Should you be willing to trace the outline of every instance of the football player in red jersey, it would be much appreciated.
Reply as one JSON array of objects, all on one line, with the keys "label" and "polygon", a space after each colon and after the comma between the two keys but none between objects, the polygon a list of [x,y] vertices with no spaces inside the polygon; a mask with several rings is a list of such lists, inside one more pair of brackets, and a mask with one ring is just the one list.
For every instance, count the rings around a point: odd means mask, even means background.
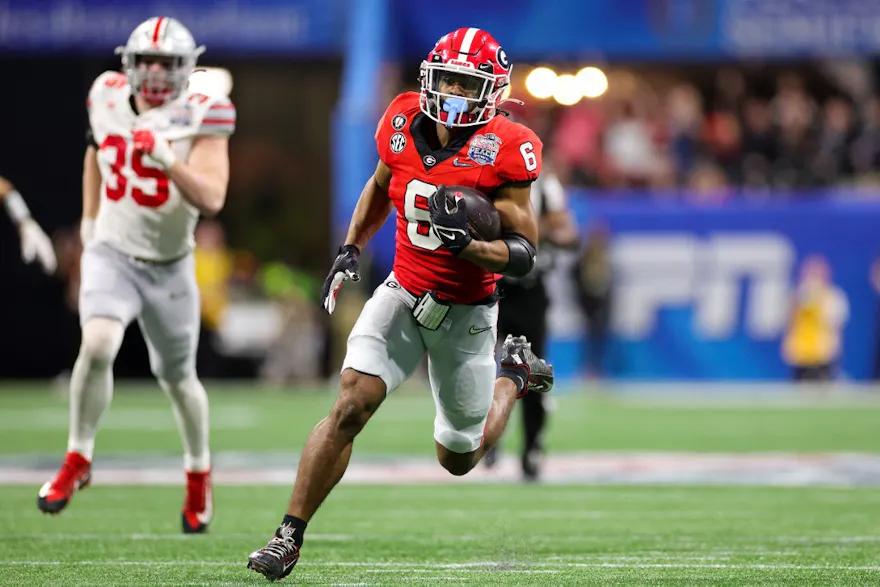
[{"label": "football player in red jersey", "polygon": [[[303,451],[287,514],[269,544],[250,555],[248,566],[272,580],[286,577],[296,564],[307,523],[346,470],[355,437],[387,396],[416,370],[426,354],[436,409],[434,433],[438,462],[454,476],[470,472],[503,432],[516,399],[528,392],[548,392],[553,384],[552,368],[533,354],[524,337],[509,337],[504,343],[499,367],[494,354],[498,308],[497,280],[500,275],[524,276],[535,262],[538,225],[530,200],[530,187],[541,171],[541,142],[531,130],[500,115],[497,109],[510,82],[511,66],[503,49],[489,33],[476,28],[461,28],[441,38],[421,66],[421,93],[404,93],[392,101],[380,121],[375,135],[380,161],[359,198],[346,238],[326,280],[322,291],[324,307],[332,314],[339,289],[346,280],[358,280],[358,254],[395,209],[397,215],[396,252],[393,271],[366,304],[351,333],[342,370],[340,394],[332,411],[313,430]],[[492,197],[504,229],[501,239],[489,242],[473,240],[468,231],[466,202],[456,197],[449,185],[470,186]]]}]

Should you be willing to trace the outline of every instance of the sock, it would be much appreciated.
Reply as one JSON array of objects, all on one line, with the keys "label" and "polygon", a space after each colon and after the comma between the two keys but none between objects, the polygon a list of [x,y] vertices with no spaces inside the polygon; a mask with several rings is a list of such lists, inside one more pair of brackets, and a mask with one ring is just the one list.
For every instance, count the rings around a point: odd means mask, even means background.
[{"label": "sock", "polygon": [[67,450],[81,455],[89,461],[93,460],[94,447],[99,421],[111,402],[113,387],[112,365],[124,337],[124,327],[120,321],[104,318],[92,318],[83,327],[80,351],[71,375],[70,388],[70,424]]},{"label": "sock", "polygon": [[209,429],[209,412],[207,395],[204,388],[194,374],[174,384],[159,379],[159,384],[172,401],[173,409],[180,433],[184,451],[184,469],[188,472],[206,472],[210,470]]},{"label": "sock", "polygon": [[545,396],[539,393],[527,394],[523,399],[522,411],[523,415],[523,423],[524,441],[523,452],[526,453],[534,449],[540,449],[540,443],[542,434],[546,421],[546,409],[544,403]]},{"label": "sock", "polygon": [[525,393],[530,371],[527,365],[502,365],[498,373],[499,378],[504,377],[513,381],[517,388],[517,398],[522,397]]},{"label": "sock", "polygon": [[294,530],[293,537],[294,542],[297,547],[301,547],[304,540],[304,534],[308,523],[294,516],[289,515],[285,515],[280,526],[292,526]]}]

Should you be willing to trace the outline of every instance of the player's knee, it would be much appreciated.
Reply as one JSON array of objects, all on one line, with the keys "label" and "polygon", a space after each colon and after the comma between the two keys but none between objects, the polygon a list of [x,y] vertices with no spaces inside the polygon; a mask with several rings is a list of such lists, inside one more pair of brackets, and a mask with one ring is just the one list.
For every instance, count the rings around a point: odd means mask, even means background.
[{"label": "player's knee", "polygon": [[454,476],[464,476],[474,468],[475,462],[475,451],[466,453],[459,453],[451,451],[439,443],[436,443],[438,461],[442,467]]},{"label": "player's knee", "polygon": [[163,378],[158,378],[158,382],[161,388],[169,395],[183,397],[198,397],[207,396],[203,386],[194,373],[180,378],[176,378],[170,381]]},{"label": "player's knee", "polygon": [[178,345],[164,349],[162,353],[151,353],[150,360],[151,371],[158,380],[168,382],[174,385],[185,385],[189,382],[197,381],[195,357],[194,352],[187,346]]},{"label": "player's knee", "polygon": [[385,384],[377,377],[361,373],[351,369],[346,369],[342,375],[340,383],[340,394],[330,415],[330,423],[337,432],[352,438],[358,434],[381,403],[385,395]]},{"label": "player's knee", "polygon": [[81,355],[93,365],[107,365],[114,361],[124,336],[125,329],[122,323],[117,320],[105,318],[91,318],[83,327],[82,332]]}]

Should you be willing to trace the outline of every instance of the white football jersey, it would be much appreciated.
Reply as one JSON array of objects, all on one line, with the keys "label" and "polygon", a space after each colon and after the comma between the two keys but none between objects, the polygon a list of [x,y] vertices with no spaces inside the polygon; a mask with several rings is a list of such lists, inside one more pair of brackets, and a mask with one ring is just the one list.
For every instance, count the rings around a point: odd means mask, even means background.
[{"label": "white football jersey", "polygon": [[107,71],[98,77],[90,90],[87,104],[91,130],[98,148],[97,157],[101,175],[101,201],[95,227],[95,240],[106,243],[123,253],[141,258],[162,261],[182,256],[192,249],[194,229],[199,217],[198,209],[188,203],[160,165],[147,156],[133,154],[132,132],[136,129],[151,129],[159,140],[169,141],[179,161],[187,161],[195,137],[201,136],[229,136],[234,132],[236,117],[234,105],[228,98],[185,92],[176,100],[138,115],[133,108],[131,90],[125,74]]}]

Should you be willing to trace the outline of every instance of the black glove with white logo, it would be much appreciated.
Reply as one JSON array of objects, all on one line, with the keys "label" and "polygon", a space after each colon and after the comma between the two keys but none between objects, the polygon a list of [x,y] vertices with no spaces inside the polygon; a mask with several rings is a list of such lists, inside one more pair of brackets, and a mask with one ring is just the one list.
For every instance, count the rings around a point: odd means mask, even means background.
[{"label": "black glove with white logo", "polygon": [[341,287],[345,281],[351,280],[356,282],[360,280],[359,269],[359,249],[354,245],[345,245],[340,248],[322,288],[322,304],[328,313],[332,314],[335,308],[336,298]]},{"label": "black glove with white logo", "polygon": [[430,213],[433,231],[445,247],[452,253],[457,256],[470,244],[473,239],[468,231],[466,202],[461,196],[451,192],[445,186],[441,185],[429,200]]}]

